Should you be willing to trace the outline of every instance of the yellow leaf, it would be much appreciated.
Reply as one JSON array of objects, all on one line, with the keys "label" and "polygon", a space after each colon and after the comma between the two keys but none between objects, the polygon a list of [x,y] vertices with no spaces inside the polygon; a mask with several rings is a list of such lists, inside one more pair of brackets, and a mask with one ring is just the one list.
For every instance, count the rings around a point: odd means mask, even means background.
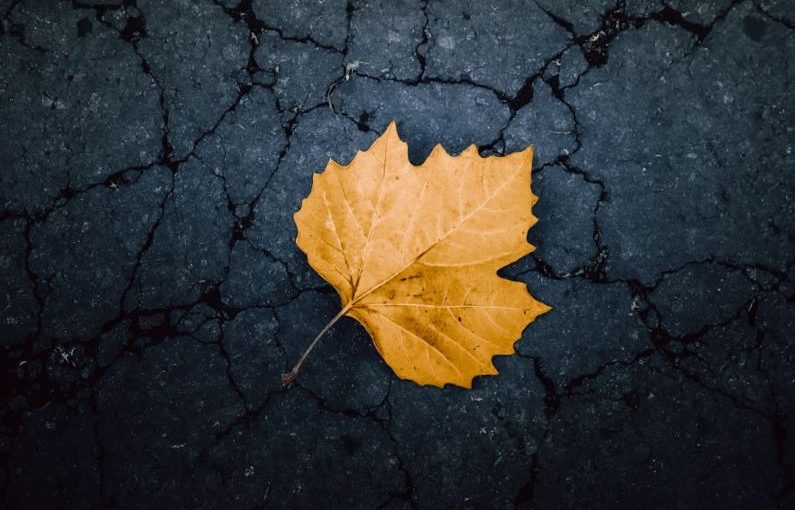
[{"label": "yellow leaf", "polygon": [[414,167],[408,160],[407,145],[399,138],[394,121],[366,152],[359,152],[347,167],[330,160],[323,174],[314,174],[312,190],[294,217],[298,228],[297,246],[307,255],[309,264],[339,292],[343,310],[319,333],[292,372],[283,376],[285,384],[294,379],[305,357],[323,333],[342,316],[351,316],[365,327],[382,357],[400,378],[441,387],[448,383],[471,389],[474,376],[497,373],[491,357],[515,353],[513,346],[527,324],[551,308],[531,297],[524,284],[497,277],[497,270],[534,250],[527,240],[527,231],[537,221],[530,208],[538,199],[531,191],[532,147],[504,157],[480,157],[474,145],[453,158],[438,144],[423,164]]}]

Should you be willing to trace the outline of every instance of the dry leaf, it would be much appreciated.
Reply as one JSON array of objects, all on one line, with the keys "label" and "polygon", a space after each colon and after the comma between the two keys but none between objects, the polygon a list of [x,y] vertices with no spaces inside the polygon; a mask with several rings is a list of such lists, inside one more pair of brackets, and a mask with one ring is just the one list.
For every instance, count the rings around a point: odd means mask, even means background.
[{"label": "dry leaf", "polygon": [[491,357],[515,353],[513,345],[527,325],[550,307],[532,298],[524,284],[497,277],[497,270],[534,250],[527,240],[527,231],[537,220],[530,211],[537,199],[530,190],[533,147],[504,157],[480,157],[474,145],[453,158],[438,144],[423,165],[415,166],[408,161],[407,146],[398,136],[394,121],[366,152],[359,152],[347,167],[330,160],[323,174],[315,174],[312,190],[295,216],[298,232],[297,243],[311,265],[340,295],[343,309],[318,335],[292,372],[282,376],[286,384],[295,378],[304,359],[323,333],[342,316],[351,316],[361,323],[373,339],[378,352],[400,378],[441,387],[449,383],[470,389],[474,376],[497,373]]}]

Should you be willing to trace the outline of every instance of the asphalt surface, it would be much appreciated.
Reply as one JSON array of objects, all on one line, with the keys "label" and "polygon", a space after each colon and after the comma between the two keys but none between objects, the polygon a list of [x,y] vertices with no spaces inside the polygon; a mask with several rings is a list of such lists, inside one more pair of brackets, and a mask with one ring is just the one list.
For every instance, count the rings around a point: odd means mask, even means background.
[{"label": "asphalt surface", "polygon": [[[766,509],[795,507],[795,178],[792,98],[795,6],[792,0],[636,1],[367,2],[361,1],[76,1],[0,0],[0,499],[4,508],[191,508],[487,509],[520,508]],[[311,270],[296,244],[292,215],[329,158],[346,163],[380,134],[394,118],[416,164],[439,142],[454,154],[474,142],[485,156],[536,146],[534,189],[540,221],[529,234],[538,251],[503,270],[554,309],[526,328],[515,356],[497,358],[500,376],[477,378],[472,390],[426,388],[394,378],[357,322],[345,318],[321,341],[294,385],[283,389],[279,377],[340,306],[335,292]]]}]

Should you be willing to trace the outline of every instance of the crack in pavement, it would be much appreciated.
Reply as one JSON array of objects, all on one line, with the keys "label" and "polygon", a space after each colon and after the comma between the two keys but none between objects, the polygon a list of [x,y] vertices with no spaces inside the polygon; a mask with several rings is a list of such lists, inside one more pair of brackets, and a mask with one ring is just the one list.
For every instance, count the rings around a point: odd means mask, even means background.
[{"label": "crack in pavement", "polygon": [[[750,3],[757,14],[791,30],[792,22],[767,11],[760,2],[736,0],[725,6],[707,23],[694,22],[687,13],[668,5],[642,16],[628,14],[625,2],[618,1],[601,15],[598,30],[578,35],[574,23],[536,4],[550,19],[568,34],[569,42],[544,58],[540,67],[529,71],[520,87],[512,94],[465,76],[455,79],[427,74],[434,64],[427,51],[432,41],[430,0],[420,3],[422,25],[412,51],[420,69],[414,78],[391,78],[365,72],[348,59],[355,13],[361,8],[357,2],[339,3],[344,10],[343,45],[327,44],[312,35],[293,36],[269,20],[257,16],[254,0],[231,2],[212,0],[213,9],[249,30],[248,53],[234,96],[222,112],[193,138],[188,151],[176,158],[172,138],[175,120],[168,108],[167,89],[139,44],[148,37],[147,18],[134,0],[108,4],[71,0],[73,10],[92,12],[99,25],[122,38],[157,92],[160,121],[159,151],[153,160],[116,169],[90,183],[59,188],[48,204],[30,209],[7,208],[0,211],[0,224],[20,222],[22,265],[35,307],[33,325],[21,343],[3,347],[0,362],[5,369],[3,399],[21,401],[2,413],[3,434],[8,444],[0,452],[4,475],[0,493],[5,506],[10,508],[11,475],[20,450],[19,437],[32,410],[86,401],[93,414],[93,435],[100,499],[106,507],[120,504],[112,486],[114,463],[102,441],[99,384],[124,358],[141,359],[152,349],[182,336],[215,347],[215,355],[223,361],[225,384],[242,409],[204,439],[192,469],[207,468],[222,477],[226,474],[214,465],[210,454],[234,440],[234,433],[268,419],[270,409],[278,399],[297,395],[315,402],[320,412],[346,420],[363,420],[378,426],[389,453],[395,459],[401,489],[380,495],[378,508],[425,506],[422,499],[426,484],[422,464],[412,460],[396,431],[394,393],[406,389],[389,373],[385,393],[377,405],[337,407],[309,384],[266,390],[257,404],[249,397],[225,326],[247,311],[268,311],[276,321],[272,339],[286,370],[288,357],[283,322],[298,320],[286,313],[287,306],[310,294],[334,301],[333,289],[302,281],[302,269],[266,242],[256,242],[253,233],[277,177],[296,172],[290,153],[304,149],[294,135],[307,115],[324,114],[336,84],[356,80],[368,83],[393,82],[409,95],[418,85],[470,88],[493,95],[508,111],[507,121],[498,128],[496,137],[478,146],[482,154],[507,152],[506,133],[522,109],[532,104],[538,87],[548,86],[555,100],[564,106],[573,124],[573,147],[537,168],[539,174],[558,171],[577,176],[599,192],[591,212],[593,253],[585,266],[562,272],[538,255],[530,257],[530,267],[510,276],[517,278],[539,275],[551,284],[570,281],[593,286],[620,286],[628,290],[631,310],[646,330],[647,342],[622,357],[608,357],[559,383],[547,367],[550,358],[520,353],[536,378],[545,419],[534,448],[529,447],[518,427],[529,426],[516,417],[504,418],[497,410],[490,413],[513,443],[509,446],[527,461],[526,479],[517,481],[507,501],[520,508],[535,505],[543,484],[546,455],[555,455],[549,440],[563,408],[577,406],[576,399],[598,398],[587,391],[618,372],[631,370],[654,359],[663,363],[663,368],[648,368],[649,377],[681,378],[737,410],[746,411],[767,424],[782,482],[775,497],[784,507],[795,485],[792,459],[789,454],[791,417],[784,403],[788,395],[761,361],[755,369],[766,379],[768,394],[763,397],[730,390],[709,380],[714,372],[701,342],[720,329],[742,321],[756,336],[748,351],[762,357],[777,329],[757,318],[771,297],[782,297],[790,307],[794,299],[786,294],[795,260],[787,262],[786,270],[711,256],[660,271],[651,281],[612,278],[607,268],[611,253],[599,224],[599,208],[611,199],[608,182],[576,164],[571,156],[584,151],[583,126],[566,94],[582,86],[582,78],[593,70],[608,65],[610,45],[624,32],[636,31],[653,22],[675,27],[692,34],[692,49],[708,41],[717,26],[736,9]],[[163,168],[169,170],[167,187],[161,191],[140,243],[134,253],[111,317],[89,334],[63,338],[45,334],[44,311],[54,298],[52,275],[37,271],[34,230],[51,220],[56,212],[70,212],[82,197],[110,189],[121,199],[148,174]],[[145,266],[154,263],[146,260],[167,217],[166,205],[174,202],[177,178],[195,161],[218,180],[224,198],[218,209],[229,212],[225,257],[218,279],[194,283],[200,291],[197,298],[158,308],[127,304]],[[251,196],[240,202],[234,199],[232,180],[214,171],[198,149],[221,132],[221,127],[256,90],[272,95],[284,139],[275,163]],[[739,273],[756,287],[752,295],[726,316],[714,322],[706,320],[684,333],[674,333],[654,294],[672,277],[707,266],[718,266],[725,274]],[[282,103],[271,82],[259,80],[264,71],[255,58],[262,33],[341,56],[340,72],[325,84],[324,99],[292,108]],[[287,273],[285,297],[271,303],[240,306],[229,302],[223,288],[230,276],[233,249],[244,246]],[[36,54],[47,55],[53,50],[29,43],[25,25],[15,21],[14,14],[24,1],[8,2],[0,16],[0,40],[6,38]],[[365,135],[379,132],[375,110],[348,111],[331,106],[331,115]],[[83,356],[65,372],[85,371],[89,375],[64,382],[48,369],[64,347],[79,347]],[[560,75],[550,71],[568,50],[579,50],[588,64],[571,83],[561,83]],[[97,363],[106,334],[122,330],[121,346],[109,362]],[[267,503],[282,488],[268,484]],[[633,396],[612,395],[635,408]],[[122,14],[123,25],[110,17]],[[214,328],[215,333],[204,335],[204,328]],[[684,362],[704,363],[694,368]]]}]

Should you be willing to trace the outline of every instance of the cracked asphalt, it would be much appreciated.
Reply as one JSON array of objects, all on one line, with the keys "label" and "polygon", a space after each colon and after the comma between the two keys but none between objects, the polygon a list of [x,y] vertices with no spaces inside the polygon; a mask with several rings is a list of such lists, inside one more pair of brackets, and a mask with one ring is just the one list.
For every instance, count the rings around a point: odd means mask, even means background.
[{"label": "cracked asphalt", "polygon": [[[795,507],[795,178],[792,97],[795,9],[793,0],[551,1],[169,0],[0,0],[0,488],[3,509],[71,508],[315,508],[410,509],[561,508],[758,509]],[[359,325],[346,318],[319,344],[295,385],[283,389],[279,377],[338,308],[338,296],[311,269],[295,244],[294,212],[329,157],[345,163],[374,140],[394,118],[415,162],[421,162],[437,142],[456,153],[474,142],[485,156],[536,145],[534,253],[503,270],[506,276],[523,281],[554,310],[526,328],[515,356],[497,358],[499,377],[478,377],[472,390],[425,388],[394,378]]]}]

